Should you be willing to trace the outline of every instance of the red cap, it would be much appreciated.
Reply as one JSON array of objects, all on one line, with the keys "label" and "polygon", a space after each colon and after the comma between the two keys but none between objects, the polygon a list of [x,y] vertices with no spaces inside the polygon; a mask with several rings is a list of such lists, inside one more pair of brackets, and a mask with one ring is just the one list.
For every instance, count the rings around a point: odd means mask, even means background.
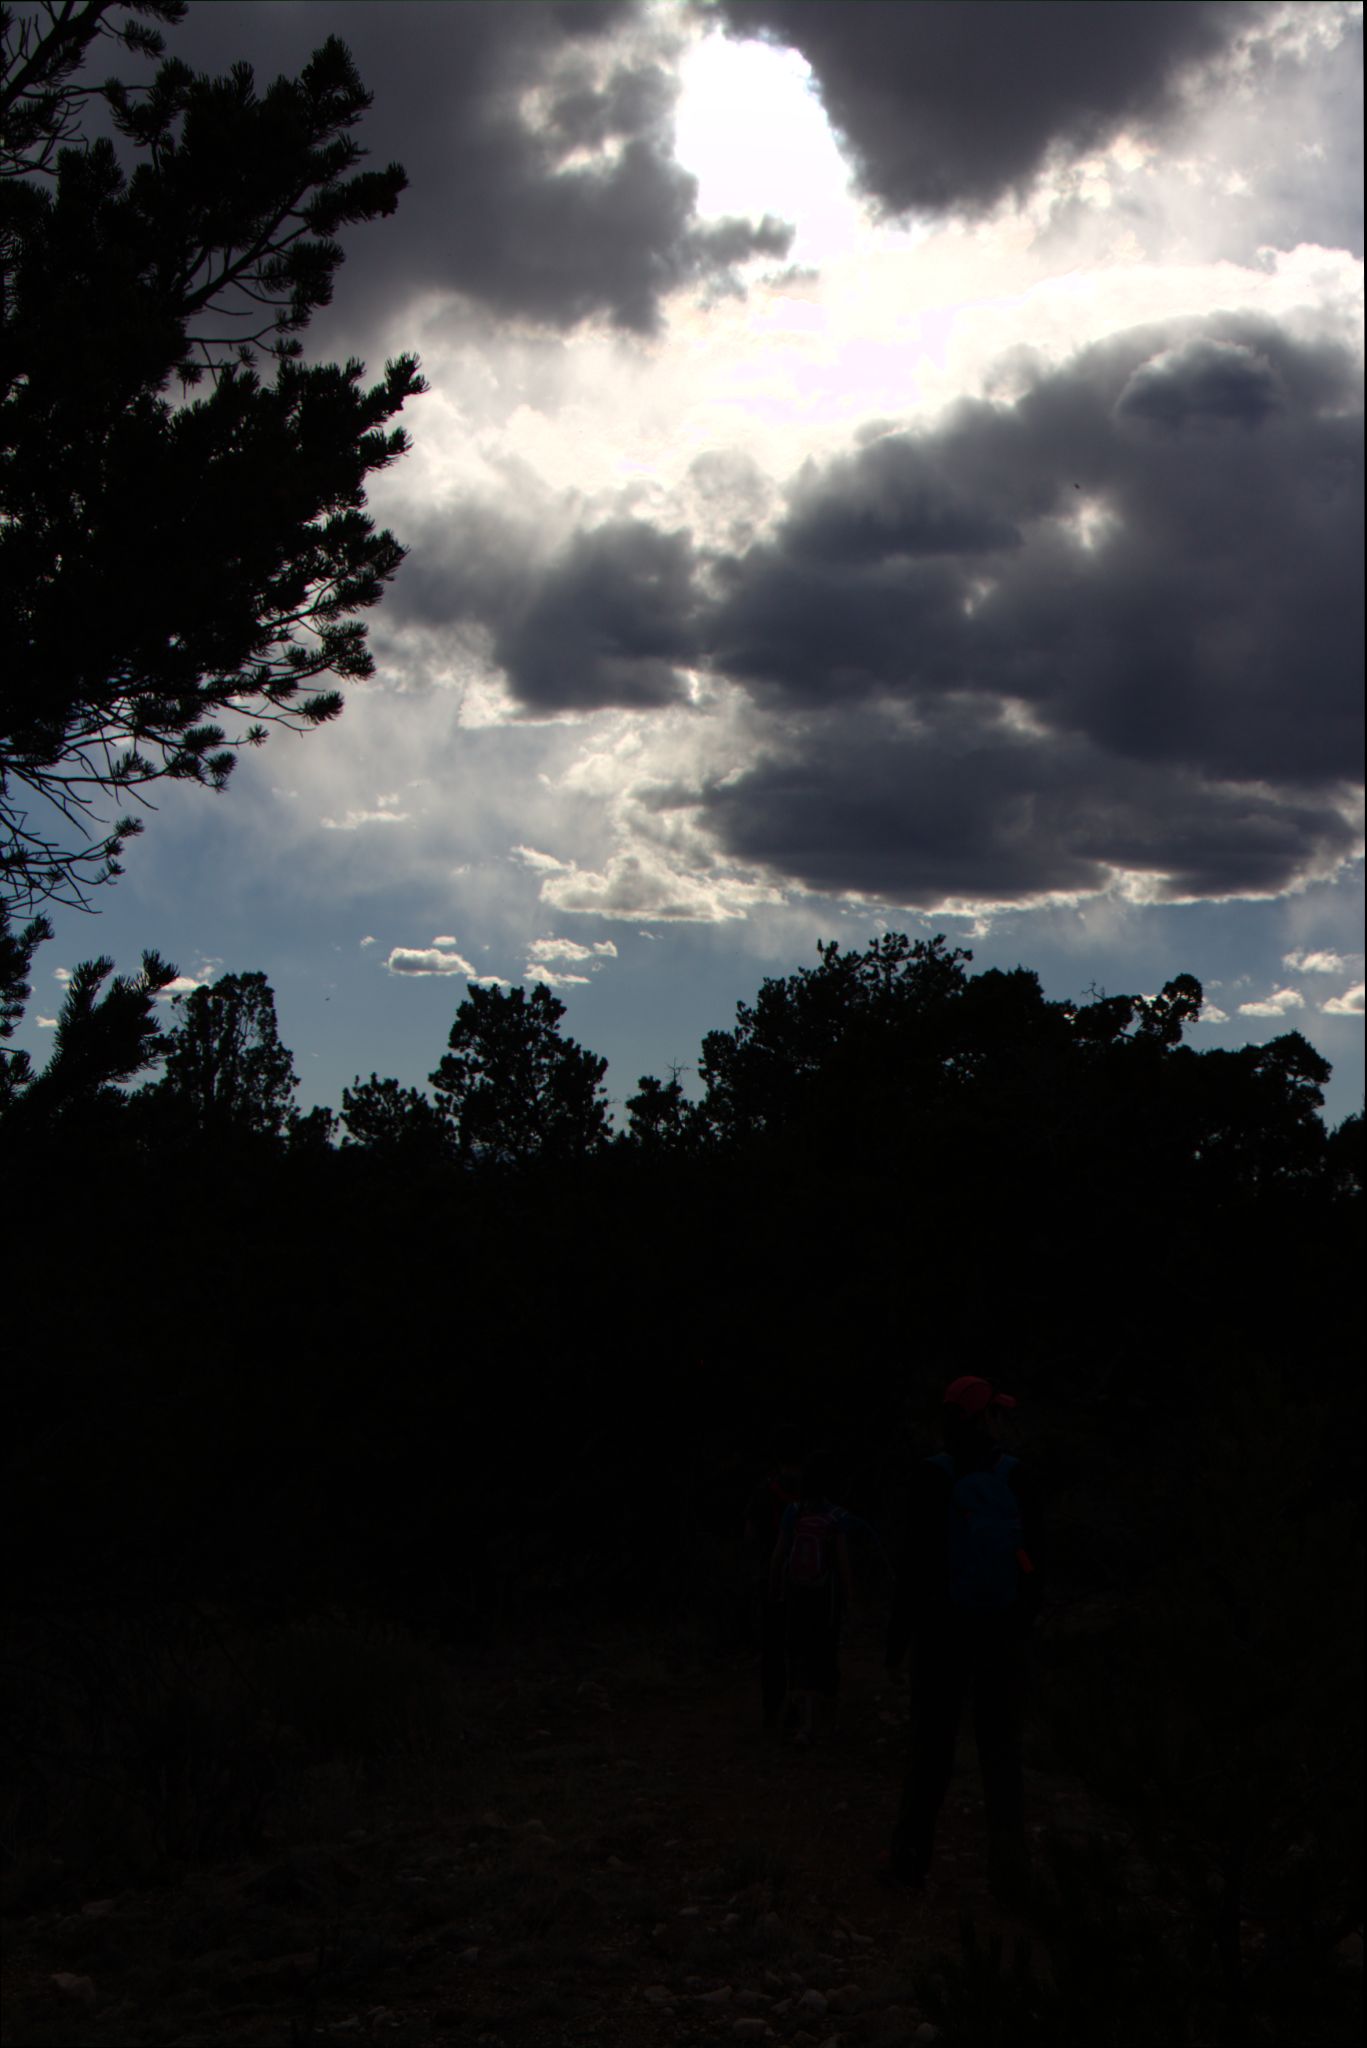
[{"label": "red cap", "polygon": [[943,1397],[943,1405],[955,1407],[967,1416],[972,1417],[982,1414],[990,1407],[1015,1408],[1017,1404],[1013,1396],[995,1392],[988,1380],[975,1376],[965,1376],[957,1379],[948,1386]]}]

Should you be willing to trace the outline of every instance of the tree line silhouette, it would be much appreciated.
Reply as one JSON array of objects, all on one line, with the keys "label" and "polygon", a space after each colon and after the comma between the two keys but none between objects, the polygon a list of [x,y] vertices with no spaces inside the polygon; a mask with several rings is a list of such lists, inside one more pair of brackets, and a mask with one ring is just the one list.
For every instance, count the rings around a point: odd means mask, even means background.
[{"label": "tree line silhouette", "polygon": [[[18,1128],[76,1131],[91,1117],[121,1118],[127,1143],[153,1147],[173,1140],[340,1149],[377,1159],[421,1159],[489,1177],[628,1153],[650,1162],[703,1158],[870,1160],[902,1144],[913,1144],[920,1171],[960,1177],[990,1163],[995,1185],[1022,1172],[1082,1182],[1168,1166],[1176,1179],[1195,1175],[1204,1195],[1356,1187],[1360,1117],[1328,1130],[1319,1115],[1331,1067],[1300,1033],[1200,1054],[1183,1042],[1204,1001],[1196,978],[1180,973],[1155,996],[1094,994],[1089,1002],[1048,1001],[1030,969],[967,974],[970,951],[890,933],[859,953],[820,943],[818,966],[764,982],[754,1004],[738,1003],[734,1029],[707,1033],[696,1066],[702,1090],[691,1099],[679,1077],[641,1076],[623,1130],[614,1132],[604,1080],[608,1063],[561,1032],[565,1007],[547,985],[469,985],[430,1083],[433,1097],[374,1073],[343,1091],[340,1116],[323,1107],[303,1115],[292,1102],[299,1081],[278,1030],[273,993],[263,973],[231,974],[172,997],[172,1028],[162,1029],[155,1006],[178,975],[151,951],[137,976],[116,976],[108,959],[84,963],[71,975],[47,1065],[35,1073],[26,1053],[0,1053],[0,1103]],[[33,953],[52,933],[41,916],[17,933],[0,906],[1,1031],[10,1036],[26,1005]],[[164,1071],[130,1095],[118,1091],[157,1064]]]},{"label": "tree line silhouette", "polygon": [[[393,1352],[388,1370],[492,1415],[534,1371],[510,1331],[555,1330],[534,1432],[555,1444],[562,1411],[584,1443],[604,1428],[610,1452],[629,1408],[681,1401],[694,1432],[720,1410],[741,1436],[790,1375],[807,1391],[840,1362],[826,1401],[834,1421],[879,1410],[899,1372],[1007,1352],[1040,1393],[1094,1403],[1107,1386],[1140,1415],[1196,1417],[1236,1400],[1241,1356],[1291,1372],[1314,1330],[1314,1385],[1352,1393],[1350,1247],[1361,1197],[1361,1116],[1328,1129],[1319,1113],[1328,1063],[1296,1032],[1237,1049],[1193,1050],[1183,1035],[1201,1008],[1199,983],[1179,974],[1158,994],[1049,1000],[1029,970],[973,972],[963,950],[889,933],[859,952],[821,945],[817,965],[766,982],[700,1049],[697,1092],[645,1075],[613,1131],[600,1058],[563,1033],[564,1006],[548,987],[470,986],[425,1092],[374,1073],[343,1091],[340,1113],[295,1106],[296,1076],[265,976],[241,972],[162,1001],[176,971],[152,952],[133,976],[97,959],[71,974],[46,1064],[0,1051],[0,1131],[11,1185],[27,1191],[10,1224],[30,1303],[24,1378],[40,1409],[64,1375],[112,1393],[146,1361],[179,1371],[186,1343],[225,1374],[270,1372],[277,1397],[317,1372],[341,1387]],[[53,1376],[42,1369],[48,1303],[70,1297],[71,1224],[89,1203],[111,1219],[79,1234],[75,1275],[94,1320]],[[140,1244],[155,1249],[156,1285],[137,1299],[158,1314],[130,1348],[106,1319]],[[5,1036],[22,1013],[41,917],[21,932],[0,924]]]}]

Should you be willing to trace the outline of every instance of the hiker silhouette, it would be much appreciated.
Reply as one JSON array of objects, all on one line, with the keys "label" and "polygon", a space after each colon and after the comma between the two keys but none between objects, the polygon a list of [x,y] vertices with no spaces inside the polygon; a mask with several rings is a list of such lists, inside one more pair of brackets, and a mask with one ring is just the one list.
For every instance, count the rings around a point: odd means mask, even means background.
[{"label": "hiker silhouette", "polygon": [[970,1695],[988,1819],[990,1884],[1001,1902],[1017,1901],[1029,1887],[1029,1867],[1024,1821],[1021,1737],[1029,1632],[1042,1596],[1044,1559],[1039,1498],[1027,1468],[1000,1448],[1002,1416],[1017,1403],[972,1374],[954,1380],[945,1391],[942,1409],[943,1452],[922,1462],[913,1477],[905,1553],[899,1566],[885,1658],[893,1675],[911,1651],[911,1733],[902,1796],[886,1867],[889,1881],[917,1889],[930,1873],[938,1815],[952,1776],[962,1702]]},{"label": "hiker silhouette", "polygon": [[833,1721],[839,1689],[839,1646],[841,1627],[854,1602],[854,1583],[849,1540],[857,1519],[835,1504],[836,1471],[832,1457],[819,1453],[809,1458],[802,1472],[798,1499],[784,1509],[770,1565],[770,1598],[780,1605],[787,1666],[788,1699],[795,1741],[805,1747],[818,1734],[818,1720],[827,1732]]},{"label": "hiker silhouette", "polygon": [[781,1725],[788,1688],[788,1667],[782,1600],[773,1588],[771,1562],[780,1535],[784,1511],[800,1497],[804,1443],[799,1429],[789,1422],[776,1425],[770,1438],[771,1469],[751,1495],[746,1511],[743,1542],[748,1561],[748,1589],[751,1621],[759,1643],[762,1721],[765,1731],[775,1734]]}]

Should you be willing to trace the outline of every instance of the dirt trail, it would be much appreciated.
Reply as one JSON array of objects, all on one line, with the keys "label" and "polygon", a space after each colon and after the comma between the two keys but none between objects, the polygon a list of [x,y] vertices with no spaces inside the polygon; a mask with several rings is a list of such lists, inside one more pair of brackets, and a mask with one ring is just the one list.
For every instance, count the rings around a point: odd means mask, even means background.
[{"label": "dirt trail", "polygon": [[[886,1892],[874,1868],[895,1811],[904,1750],[903,1706],[882,1671],[878,1628],[871,1620],[847,1642],[841,1718],[831,1740],[805,1751],[761,1739],[754,1659],[744,1654],[706,1664],[676,1637],[523,1644],[460,1680],[463,1726],[456,1754],[395,1761],[383,1771],[319,1774],[280,1815],[266,1853],[254,1861],[182,1873],[173,1885],[63,1904],[6,1924],[6,2048],[67,2044],[294,2044],[380,2040],[401,2048],[555,2048],[581,2041],[607,2048],[755,2040],[879,2047],[933,2038],[916,1988],[937,1955],[957,1953],[961,1913],[1013,1932],[986,1892],[986,1839],[972,1737],[964,1730],[931,1885],[919,1900]],[[1083,1832],[1106,1824],[1075,1784],[1027,1769],[1028,1822]]]}]

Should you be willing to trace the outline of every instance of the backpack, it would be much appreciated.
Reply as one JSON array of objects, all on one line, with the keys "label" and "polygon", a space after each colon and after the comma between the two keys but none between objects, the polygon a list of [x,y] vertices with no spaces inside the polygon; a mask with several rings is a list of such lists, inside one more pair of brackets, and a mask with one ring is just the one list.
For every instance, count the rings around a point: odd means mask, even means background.
[{"label": "backpack", "polygon": [[776,1475],[769,1480],[766,1496],[770,1522],[770,1549],[781,1532],[783,1517],[788,1506],[798,1504],[798,1497],[786,1489]]},{"label": "backpack", "polygon": [[798,1504],[786,1569],[787,1583],[797,1587],[825,1588],[833,1585],[837,1523],[834,1513],[827,1506]]},{"label": "backpack", "polygon": [[1003,1612],[1015,1605],[1022,1566],[1022,1527],[1019,1503],[1008,1478],[1020,1460],[1001,1452],[991,1467],[957,1474],[952,1458],[944,1452],[929,1461],[950,1477],[948,1549],[949,1604],[956,1610],[975,1613]]}]

